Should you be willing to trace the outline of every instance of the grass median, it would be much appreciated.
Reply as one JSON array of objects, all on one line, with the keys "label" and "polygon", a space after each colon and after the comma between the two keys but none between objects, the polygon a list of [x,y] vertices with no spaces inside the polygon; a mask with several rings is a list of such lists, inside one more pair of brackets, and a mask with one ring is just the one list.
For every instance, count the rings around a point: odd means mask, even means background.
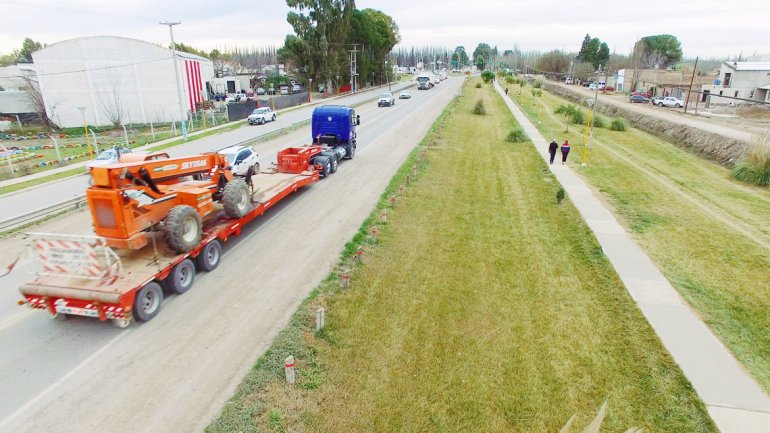
[{"label": "grass median", "polygon": [[[578,417],[577,425],[586,425],[604,400],[609,400],[609,411],[603,427],[612,432],[635,426],[651,431],[715,432],[701,402],[633,303],[582,219],[568,202],[557,205],[555,195],[559,187],[529,143],[509,143],[504,140],[516,123],[487,85],[477,90],[470,83],[442,126],[426,139],[427,156],[416,183],[414,177],[380,229],[376,242],[369,236],[365,264],[354,269],[349,290],[339,291],[331,277],[300,310],[289,328],[248,376],[219,419],[206,431],[392,432],[397,431],[514,431],[557,432],[574,412]],[[299,380],[293,388],[282,384],[279,359],[289,354],[298,355]],[[312,312],[319,305],[326,305],[328,327],[319,333],[312,333]],[[478,99],[483,99],[487,116],[469,114]],[[354,245],[364,242],[373,219],[366,222]],[[390,187],[403,184],[411,162]]]},{"label": "grass median", "polygon": [[[629,230],[674,286],[765,389],[770,392],[770,261],[770,226],[766,223],[770,210],[770,189],[745,185],[730,178],[729,170],[646,133],[632,128],[627,133],[596,128],[587,167],[576,167],[590,184],[600,191],[615,215]],[[525,92],[522,96],[512,95],[530,118],[547,137],[568,137],[573,144],[582,143],[584,126],[570,125],[570,134],[564,134],[564,120],[553,113],[557,107],[568,102],[546,92],[536,100]],[[577,145],[573,163],[577,165],[583,149]]]}]

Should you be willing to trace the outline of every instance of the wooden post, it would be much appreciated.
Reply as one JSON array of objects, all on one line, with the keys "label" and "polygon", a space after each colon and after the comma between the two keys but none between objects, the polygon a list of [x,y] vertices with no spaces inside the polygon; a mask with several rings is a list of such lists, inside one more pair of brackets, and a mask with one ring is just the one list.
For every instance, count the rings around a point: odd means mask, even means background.
[{"label": "wooden post", "polygon": [[399,195],[403,195],[405,187],[402,183],[399,187]]},{"label": "wooden post", "polygon": [[410,183],[411,175],[407,174],[406,179],[406,184],[407,186],[411,184]]},{"label": "wooden post", "polygon": [[391,205],[394,209],[397,201],[396,195],[392,195],[390,199]]},{"label": "wooden post", "polygon": [[349,286],[349,282],[350,278],[349,274],[347,272],[343,274],[341,278],[341,286],[344,290],[345,289]]},{"label": "wooden post", "polygon": [[355,258],[358,263],[363,263],[364,259],[364,253],[362,245],[361,247],[360,245],[357,249]]},{"label": "wooden post", "polygon": [[375,241],[377,238],[378,233],[378,229],[376,225],[373,225],[370,230],[370,234]]},{"label": "wooden post", "polygon": [[387,211],[386,209],[382,209],[380,213],[380,220],[382,223],[386,223],[387,221]]},{"label": "wooden post", "polygon": [[285,376],[287,384],[292,385],[294,384],[296,380],[295,361],[293,356],[288,356],[284,361],[285,372]]}]

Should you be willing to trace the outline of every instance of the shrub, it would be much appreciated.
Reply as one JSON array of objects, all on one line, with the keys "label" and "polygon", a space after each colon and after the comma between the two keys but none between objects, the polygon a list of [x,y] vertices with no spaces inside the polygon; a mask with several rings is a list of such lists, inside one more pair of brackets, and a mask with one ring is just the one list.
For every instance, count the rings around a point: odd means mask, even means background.
[{"label": "shrub", "polygon": [[529,141],[529,138],[521,127],[518,127],[509,132],[506,138],[506,141],[514,143],[524,142]]},{"label": "shrub", "polygon": [[770,132],[766,132],[754,138],[752,145],[748,152],[736,164],[733,168],[731,173],[731,177],[737,180],[748,183],[761,186],[770,186]]},{"label": "shrub", "polygon": [[541,89],[543,86],[543,81],[539,80],[537,80],[533,83],[533,87],[537,89]]},{"label": "shrub", "polygon": [[614,118],[611,123],[610,125],[610,129],[614,131],[618,131],[623,132],[627,130],[627,128],[626,124],[624,120],[620,118]]},{"label": "shrub", "polygon": [[480,115],[485,115],[486,111],[484,105],[483,100],[479,99],[476,103],[472,111],[473,114]]},{"label": "shrub", "polygon": [[574,112],[571,114],[569,119],[571,123],[576,124],[584,124],[586,123],[586,119],[584,114],[583,111],[578,108],[576,108]]},{"label": "shrub", "polygon": [[481,75],[481,77],[485,83],[489,83],[495,78],[495,74],[493,72],[489,71],[484,71]]},{"label": "shrub", "polygon": [[542,95],[542,90],[536,89],[538,88],[533,88],[531,94],[532,92],[533,97],[538,97]]},{"label": "shrub", "polygon": [[592,119],[592,123],[594,127],[599,128],[604,128],[608,125],[606,121],[603,117],[598,115],[594,115]]},{"label": "shrub", "polygon": [[476,88],[481,88],[482,86],[482,84],[480,83],[476,83],[475,89]]},{"label": "shrub", "polygon": [[568,132],[568,127],[570,123],[577,124],[585,124],[585,117],[583,113],[579,108],[572,104],[566,105],[561,104],[554,112],[563,116],[567,122],[567,127],[565,128],[565,132]]},{"label": "shrub", "polygon": [[563,187],[561,187],[557,190],[556,195],[557,204],[560,204],[565,197],[565,191]]}]

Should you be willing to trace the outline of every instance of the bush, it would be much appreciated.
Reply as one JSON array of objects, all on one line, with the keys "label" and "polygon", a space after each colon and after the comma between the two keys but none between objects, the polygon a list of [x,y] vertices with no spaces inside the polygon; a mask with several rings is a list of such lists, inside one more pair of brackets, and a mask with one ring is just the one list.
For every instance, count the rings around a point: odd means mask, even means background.
[{"label": "bush", "polygon": [[537,89],[541,89],[543,86],[543,81],[539,80],[537,80],[533,83],[533,87]]},{"label": "bush", "polygon": [[598,115],[594,115],[592,121],[594,127],[599,128],[604,128],[608,125],[606,121],[603,117]]},{"label": "bush", "polygon": [[533,88],[531,92],[534,98],[535,97],[540,97],[542,94],[542,90],[536,89],[538,88]]},{"label": "bush", "polygon": [[611,123],[610,126],[610,130],[623,132],[627,130],[627,128],[626,124],[624,120],[620,118],[614,118]]},{"label": "bush", "polygon": [[483,100],[479,99],[476,103],[472,111],[473,114],[480,115],[485,115],[486,111],[484,105]]},{"label": "bush", "polygon": [[561,187],[557,190],[556,195],[557,204],[560,204],[565,197],[565,191],[563,187]]},{"label": "bush", "polygon": [[509,132],[505,140],[508,142],[516,143],[529,141],[529,138],[521,127],[518,127]]},{"label": "bush", "polygon": [[477,83],[475,87],[476,88],[482,88],[482,84],[481,83]]},{"label": "bush", "polygon": [[733,168],[731,173],[731,177],[737,180],[747,183],[762,186],[770,186],[770,132],[766,132],[754,138],[752,146],[746,154]]},{"label": "bush", "polygon": [[495,76],[495,75],[493,72],[489,71],[484,71],[481,75],[481,77],[485,83],[489,83],[494,80]]},{"label": "bush", "polygon": [[571,123],[576,124],[585,124],[586,122],[585,113],[584,115],[583,111],[578,108],[576,108],[574,112],[571,114],[569,119]]}]

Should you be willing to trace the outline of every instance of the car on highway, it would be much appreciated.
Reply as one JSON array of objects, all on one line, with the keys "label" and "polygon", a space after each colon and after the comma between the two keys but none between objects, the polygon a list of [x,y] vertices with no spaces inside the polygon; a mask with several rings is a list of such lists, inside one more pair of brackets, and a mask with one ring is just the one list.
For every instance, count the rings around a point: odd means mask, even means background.
[{"label": "car on highway", "polygon": [[411,99],[412,97],[412,95],[410,91],[408,90],[404,90],[399,93],[399,99]]},{"label": "car on highway", "polygon": [[391,92],[385,92],[379,97],[378,102],[378,107],[382,107],[386,106],[391,107],[395,104],[395,100]]},{"label": "car on highway", "polygon": [[251,114],[247,118],[249,125],[263,124],[269,121],[275,121],[277,116],[275,112],[269,107],[260,107],[253,110]]},{"label": "car on highway", "polygon": [[629,97],[629,101],[633,103],[647,103],[650,101],[649,98],[647,98],[641,95],[632,95]]},{"label": "car on highway", "polygon": [[259,156],[254,149],[248,146],[236,145],[223,149],[218,152],[226,157],[233,174],[244,176],[246,175],[250,167],[253,167],[255,175],[259,173],[261,164]]},{"label": "car on highway", "polygon": [[86,172],[90,172],[90,168],[93,167],[102,166],[118,162],[121,155],[131,153],[131,149],[127,147],[112,146],[114,147],[107,149],[103,151],[93,160],[86,163]]},{"label": "car on highway", "polygon": [[664,107],[674,107],[679,108],[684,106],[684,101],[678,98],[668,96],[657,100],[654,104],[660,107],[666,106]]}]

